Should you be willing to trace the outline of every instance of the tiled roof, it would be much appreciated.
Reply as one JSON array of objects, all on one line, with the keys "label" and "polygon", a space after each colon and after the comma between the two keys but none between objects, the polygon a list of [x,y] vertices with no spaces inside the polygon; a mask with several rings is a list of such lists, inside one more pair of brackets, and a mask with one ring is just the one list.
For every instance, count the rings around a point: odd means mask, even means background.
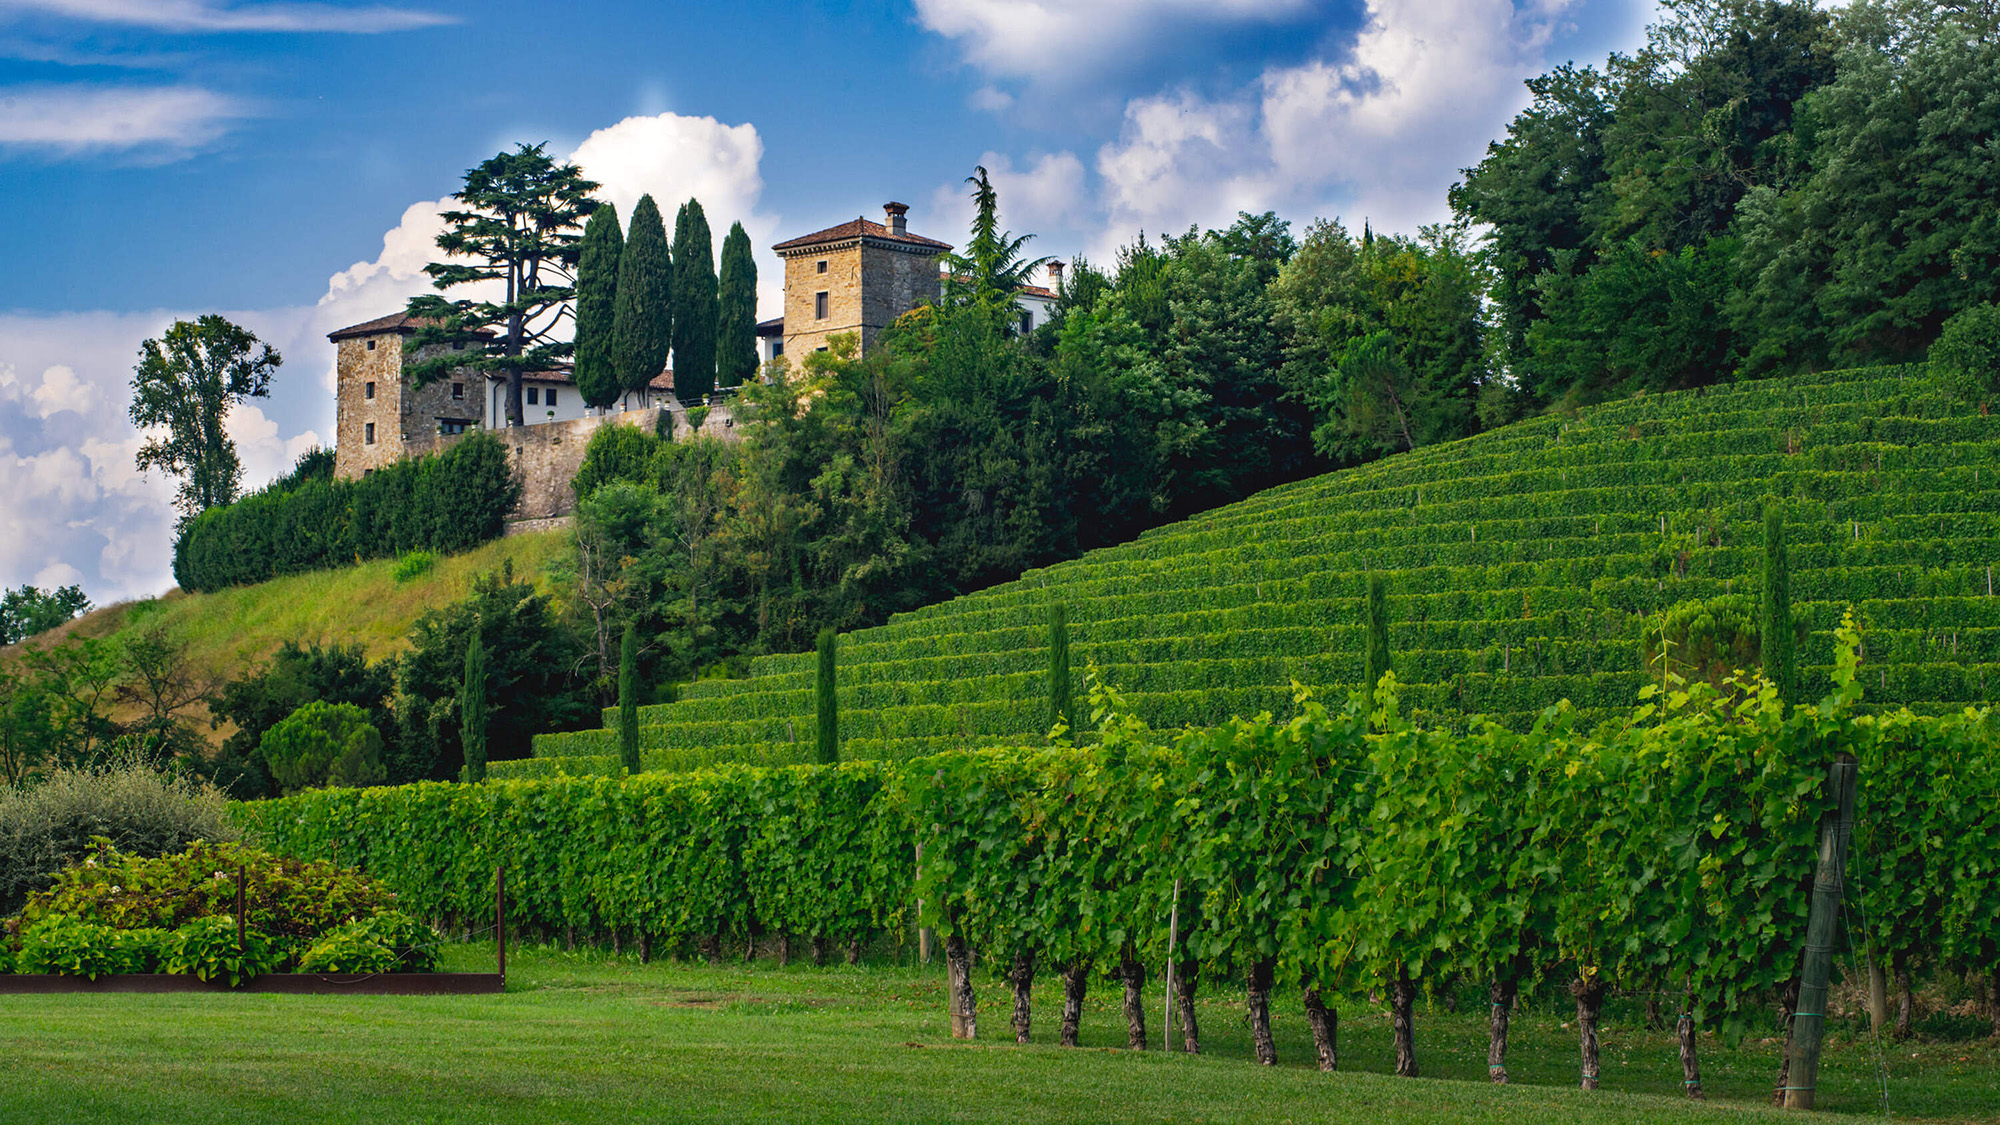
[{"label": "tiled roof", "polygon": [[952,249],[950,244],[909,233],[893,234],[882,224],[858,217],[852,221],[775,244],[772,249],[780,252],[830,242],[835,242],[864,237],[893,242],[898,242],[945,251]]},{"label": "tiled roof", "polygon": [[1044,287],[1029,285],[1023,285],[1017,290],[1018,294],[1048,300],[1058,300],[1058,294],[1054,291]]},{"label": "tiled roof", "polygon": [[[429,322],[424,318],[413,318],[404,313],[399,312],[340,329],[328,334],[329,342],[337,342],[344,339],[381,334],[389,332],[412,333]],[[490,337],[496,334],[490,329],[482,329],[477,334]]]}]

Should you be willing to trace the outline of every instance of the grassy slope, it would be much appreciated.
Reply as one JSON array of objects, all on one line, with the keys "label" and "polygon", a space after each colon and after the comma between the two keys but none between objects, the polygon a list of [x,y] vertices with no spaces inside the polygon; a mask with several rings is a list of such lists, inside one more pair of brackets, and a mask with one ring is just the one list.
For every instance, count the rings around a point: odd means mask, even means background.
[{"label": "grassy slope", "polygon": [[[1684,600],[1759,588],[1762,495],[1785,497],[1795,607],[1810,628],[1802,660],[1824,666],[1842,609],[1855,603],[1865,615],[1871,700],[1936,708],[1986,700],[2000,677],[2000,601],[1991,596],[1988,567],[2000,558],[2000,423],[1944,396],[1921,369],[1881,368],[1630,399],[1529,422],[1278,488],[1141,537],[841,638],[841,728],[849,757],[903,756],[961,745],[1036,742],[1044,732],[1045,604],[1068,602],[1074,666],[1094,658],[1145,719],[1167,727],[1290,708],[1290,680],[1338,693],[1358,685],[1361,663],[1360,588],[1370,566],[1391,573],[1392,646],[1406,706],[1441,713],[1487,712],[1517,725],[1559,698],[1600,716],[1631,705],[1647,678],[1636,649],[1639,618]],[[642,740],[651,767],[684,768],[714,760],[795,761],[810,753],[813,675],[810,654],[758,658],[750,680],[697,682],[683,701],[642,711]],[[509,765],[511,775],[598,771],[613,748],[607,731],[586,731],[538,739],[536,762]],[[1811,688],[1825,669],[1806,668]]]},{"label": "grassy slope", "polygon": [[[363,644],[372,660],[392,655],[408,647],[407,631],[422,613],[465,597],[475,577],[511,561],[517,574],[538,576],[565,551],[568,532],[558,530],[502,538],[460,555],[441,558],[430,573],[399,584],[392,575],[395,559],[375,560],[336,570],[312,572],[208,594],[186,594],[177,590],[157,599],[122,603],[98,609],[47,636],[109,637],[137,624],[162,623],[189,639],[195,665],[227,680],[275,654],[284,641]],[[15,650],[0,650],[0,662]]]},{"label": "grassy slope", "polygon": [[[0,1056],[8,1060],[0,1117],[10,1123],[289,1121],[389,1125],[402,1122],[795,1121],[1309,1121],[1714,1122],[1778,1118],[1761,1105],[1774,1073],[1775,1045],[1703,1046],[1711,1102],[1697,1106],[1678,1096],[1680,1073],[1670,1034],[1645,1032],[1614,1004],[1604,1042],[1606,1089],[1591,1096],[1575,1089],[1576,1044],[1554,999],[1516,1018],[1509,1063],[1519,1085],[1495,1088],[1484,1081],[1485,1018],[1419,1012],[1420,1080],[1394,1079],[1387,1022],[1351,1003],[1342,1014],[1340,1074],[1315,1073],[1295,997],[1280,996],[1274,1023],[1282,1065],[1270,1070],[1251,1064],[1239,993],[1211,992],[1201,1001],[1205,1055],[1124,1052],[1114,989],[1093,983],[1079,1051],[1054,1047],[1050,988],[1039,987],[1035,1046],[1011,1046],[1006,985],[983,979],[979,1004],[987,1017],[979,1045],[955,1044],[946,1037],[942,972],[876,965],[830,968],[653,964],[534,948],[510,956],[510,993],[488,997],[295,997],[244,995],[0,997]],[[1890,1103],[1899,1118],[1988,1122],[2000,1113],[2000,1043],[1895,1044],[1888,1057]],[[1877,1106],[1872,1050],[1836,1036],[1824,1057],[1820,1105],[1835,1114],[1867,1114]],[[491,971],[489,944],[451,949],[452,969]]]}]

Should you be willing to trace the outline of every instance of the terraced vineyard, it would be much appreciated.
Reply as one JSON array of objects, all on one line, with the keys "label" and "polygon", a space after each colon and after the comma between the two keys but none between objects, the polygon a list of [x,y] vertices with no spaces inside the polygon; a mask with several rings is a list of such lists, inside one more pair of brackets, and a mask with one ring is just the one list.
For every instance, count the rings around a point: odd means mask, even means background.
[{"label": "terraced vineyard", "polygon": [[[1763,495],[1783,497],[1788,525],[1794,608],[1811,631],[1801,651],[1809,690],[1823,686],[1831,629],[1850,603],[1863,615],[1870,701],[1931,710],[1985,701],[2000,678],[2000,599],[1993,597],[1992,566],[2000,560],[2000,423],[1946,397],[1920,367],[1856,370],[1624,401],[1530,422],[1263,492],[1242,502],[841,638],[840,701],[845,757],[905,757],[963,745],[1032,744],[1045,736],[1046,605],[1067,602],[1074,664],[1092,660],[1151,724],[1166,727],[1292,707],[1292,680],[1339,694],[1362,678],[1361,594],[1367,569],[1389,573],[1393,649],[1406,705],[1442,716],[1482,713],[1522,725],[1544,706],[1566,697],[1587,713],[1631,706],[1647,677],[1637,644],[1641,618],[1686,600],[1757,591]],[[641,711],[646,767],[677,769],[728,760],[793,763],[813,754],[812,653],[757,658],[751,679],[696,682],[682,701]],[[615,735],[609,729],[538,737],[533,761],[495,764],[497,777],[598,772],[615,767]]]}]

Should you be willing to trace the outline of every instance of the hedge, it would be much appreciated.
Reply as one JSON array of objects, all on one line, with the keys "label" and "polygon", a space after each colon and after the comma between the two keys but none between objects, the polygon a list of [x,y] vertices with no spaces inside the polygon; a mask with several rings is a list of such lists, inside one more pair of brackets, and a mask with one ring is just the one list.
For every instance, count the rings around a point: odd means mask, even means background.
[{"label": "hedge", "polygon": [[203,592],[418,550],[454,554],[502,535],[506,516],[520,498],[521,484],[509,465],[506,447],[484,432],[469,435],[438,455],[401,460],[358,479],[311,478],[288,489],[281,484],[251,494],[232,504],[207,510],[183,527],[175,542],[173,571],[182,590]]}]

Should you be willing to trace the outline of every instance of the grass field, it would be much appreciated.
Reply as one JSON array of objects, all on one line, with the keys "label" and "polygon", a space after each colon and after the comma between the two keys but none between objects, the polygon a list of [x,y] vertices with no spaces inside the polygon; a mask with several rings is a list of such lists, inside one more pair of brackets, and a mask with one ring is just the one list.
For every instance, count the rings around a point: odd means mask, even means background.
[{"label": "grass field", "polygon": [[[1351,1001],[1341,1012],[1342,1072],[1324,1076],[1305,1065],[1311,1051],[1295,1000],[1282,998],[1274,1020],[1282,1065],[1270,1070],[1251,1064],[1239,993],[1217,991],[1202,1004],[1204,1056],[1125,1051],[1115,988],[1101,985],[1087,1008],[1081,1050],[1054,1047],[1054,1003],[1040,991],[1034,1046],[1013,1046],[1005,985],[981,982],[982,1041],[957,1045],[946,1036],[941,968],[658,964],[533,948],[510,957],[510,991],[502,996],[417,998],[236,995],[0,997],[0,1122],[295,1122],[952,1121],[1718,1122],[1779,1117],[1764,1105],[1778,1046],[1753,1040],[1732,1051],[1705,1037],[1703,1063],[1711,1100],[1699,1106],[1679,1096],[1680,1074],[1669,1033],[1645,1032],[1614,1003],[1604,1042],[1605,1091],[1575,1090],[1576,1045],[1552,990],[1517,1016],[1510,1066],[1519,1084],[1498,1089],[1485,1082],[1485,1016],[1419,1010],[1420,1080],[1393,1078],[1387,1021]],[[1982,1040],[1885,1046],[1889,1103],[1897,1119],[1966,1122],[2000,1119],[2000,1044]],[[1867,1040],[1835,1035],[1826,1052],[1821,1088],[1822,1114],[1880,1115],[1874,1054]],[[452,947],[448,968],[491,971],[491,945]]]}]

